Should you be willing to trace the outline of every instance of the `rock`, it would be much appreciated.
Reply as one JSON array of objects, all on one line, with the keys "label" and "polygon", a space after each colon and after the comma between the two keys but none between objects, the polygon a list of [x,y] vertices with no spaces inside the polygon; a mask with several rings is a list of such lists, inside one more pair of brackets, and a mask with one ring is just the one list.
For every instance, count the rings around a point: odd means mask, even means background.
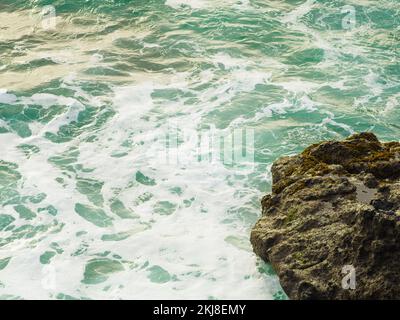
[{"label": "rock", "polygon": [[[282,158],[276,161],[272,167],[273,182],[272,193],[262,199],[262,216],[251,231],[251,241],[255,253],[273,266],[279,276],[282,287],[291,299],[400,299],[400,142],[381,143],[373,133],[361,133],[353,135],[342,141],[329,141],[310,146],[299,155]],[[349,265],[355,272],[355,289],[342,285],[343,278],[351,273],[346,272]]]}]

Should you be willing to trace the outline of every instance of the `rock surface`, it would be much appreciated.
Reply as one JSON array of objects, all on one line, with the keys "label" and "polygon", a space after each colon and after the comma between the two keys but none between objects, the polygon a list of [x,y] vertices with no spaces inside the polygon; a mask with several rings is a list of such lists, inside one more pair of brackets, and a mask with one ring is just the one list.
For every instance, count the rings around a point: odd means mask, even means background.
[{"label": "rock surface", "polygon": [[[291,299],[400,299],[400,142],[381,143],[373,133],[360,133],[341,141],[329,141],[310,146],[299,155],[282,158],[275,162],[272,168],[273,183],[272,194],[265,196],[262,200],[262,216],[252,230],[251,240],[255,253],[273,266],[279,276],[282,287]],[[350,285],[348,265],[354,266],[355,275],[355,289],[344,289],[342,283]]]}]

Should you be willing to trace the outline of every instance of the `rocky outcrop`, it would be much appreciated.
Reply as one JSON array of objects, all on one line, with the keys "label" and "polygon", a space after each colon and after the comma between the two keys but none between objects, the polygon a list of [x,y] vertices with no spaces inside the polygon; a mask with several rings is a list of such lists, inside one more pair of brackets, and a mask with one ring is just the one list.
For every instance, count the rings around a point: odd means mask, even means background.
[{"label": "rocky outcrop", "polygon": [[[272,167],[273,184],[272,193],[262,198],[262,216],[252,230],[251,240],[255,253],[273,266],[279,276],[282,287],[291,299],[400,299],[400,142],[381,143],[373,133],[361,133],[351,136],[343,141],[330,141],[312,145],[298,155],[279,159]],[[355,284],[355,289],[350,288]]]}]

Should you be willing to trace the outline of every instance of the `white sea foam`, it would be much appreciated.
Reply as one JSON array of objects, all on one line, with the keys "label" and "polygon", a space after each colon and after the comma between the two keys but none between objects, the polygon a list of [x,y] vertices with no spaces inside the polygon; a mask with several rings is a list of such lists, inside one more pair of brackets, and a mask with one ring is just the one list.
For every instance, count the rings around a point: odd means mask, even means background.
[{"label": "white sea foam", "polygon": [[[80,143],[78,162],[85,167],[96,169],[91,173],[82,173],[81,177],[96,179],[105,182],[102,193],[107,202],[115,193],[115,188],[119,188],[118,197],[139,216],[141,221],[149,223],[151,227],[116,243],[100,241],[100,236],[104,233],[122,232],[136,227],[137,221],[120,221],[116,216],[111,228],[101,229],[84,220],[74,212],[74,202],[88,203],[87,198],[76,191],[74,178],[67,179],[64,188],[54,181],[60,173],[45,160],[52,154],[60,154],[76,142],[54,147],[50,142],[36,139],[36,143],[43,151],[26,161],[22,154],[10,153],[10,159],[20,164],[19,168],[25,179],[25,192],[34,193],[40,190],[48,195],[47,200],[60,210],[59,220],[66,224],[61,232],[42,240],[38,246],[25,250],[26,240],[12,244],[19,247],[20,255],[12,260],[4,275],[8,284],[8,293],[30,298],[45,298],[60,292],[74,296],[88,296],[92,298],[207,298],[211,297],[239,299],[245,294],[247,298],[271,298],[278,286],[276,278],[261,279],[255,268],[256,258],[246,247],[250,248],[247,238],[248,230],[236,224],[223,224],[223,220],[228,218],[227,208],[240,206],[247,199],[235,197],[243,182],[238,181],[233,185],[229,185],[227,180],[233,173],[222,164],[191,162],[181,166],[172,166],[152,158],[145,157],[147,148],[153,148],[151,141],[152,133],[159,126],[166,130],[165,123],[142,121],[155,108],[151,95],[155,88],[161,89],[164,85],[145,82],[115,89],[114,107],[117,114],[94,143]],[[124,264],[125,271],[113,275],[102,285],[87,286],[81,283],[86,262],[94,254],[108,250],[132,262],[133,269]],[[142,146],[138,144],[125,158],[110,158],[110,147],[118,145],[129,137],[129,132],[135,132],[134,139],[146,142]],[[163,284],[149,282],[149,269],[140,267],[147,262],[151,265],[160,266],[177,279]],[[62,257],[53,257],[51,266],[41,265],[37,259],[53,242],[57,242],[65,251]],[[252,83],[239,84],[252,76],[240,71],[240,76],[233,75],[233,80],[239,86],[233,90],[252,90],[254,84],[264,80],[264,75],[254,78]],[[176,205],[173,215],[164,216],[155,214],[154,207],[160,201],[168,201]],[[63,98],[50,95],[39,95],[29,99],[46,107],[63,102]],[[138,170],[156,179],[157,186],[145,186],[131,183]],[[179,120],[187,127],[195,129],[199,119],[188,113]],[[88,251],[85,256],[75,257],[71,256],[83,242],[89,243]],[[145,203],[134,205],[134,201],[145,192],[152,193],[152,198]],[[46,126],[46,131],[55,131],[63,121],[57,117],[53,124]],[[245,239],[240,246],[228,242],[229,237]],[[80,230],[85,230],[87,234],[78,239],[73,235]],[[171,194],[170,190],[178,186],[183,194]],[[191,150],[192,144],[181,145],[183,152]],[[241,290],[224,290],[225,286],[233,287],[240,286]],[[80,110],[76,101],[67,101],[72,109],[76,106]],[[30,283],[29,287],[19,288],[18,283]],[[182,201],[192,199],[189,208]],[[31,265],[28,272],[22,272],[27,264]],[[176,82],[175,88],[183,88],[182,83]],[[107,292],[100,289],[107,285],[111,286]],[[52,277],[56,278],[54,287],[50,286]],[[50,281],[49,286],[43,285],[43,281]],[[106,208],[106,213],[112,217],[111,212]],[[23,273],[18,278],[16,272]],[[255,196],[250,193],[247,197]]]}]

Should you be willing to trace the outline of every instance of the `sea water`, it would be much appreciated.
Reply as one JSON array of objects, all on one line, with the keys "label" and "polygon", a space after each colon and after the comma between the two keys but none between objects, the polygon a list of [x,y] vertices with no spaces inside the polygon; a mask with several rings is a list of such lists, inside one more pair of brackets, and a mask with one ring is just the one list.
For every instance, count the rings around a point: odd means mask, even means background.
[{"label": "sea water", "polygon": [[[298,153],[310,144],[327,139],[340,139],[359,131],[373,131],[383,141],[398,140],[400,129],[400,2],[396,0],[371,1],[367,0],[289,0],[283,1],[261,0],[0,0],[0,299],[286,299],[273,269],[254,255],[249,240],[250,231],[260,214],[260,198],[271,190],[270,166],[280,156]],[[247,152],[241,163],[230,156],[231,148]],[[223,137],[223,149],[215,137]]]}]

